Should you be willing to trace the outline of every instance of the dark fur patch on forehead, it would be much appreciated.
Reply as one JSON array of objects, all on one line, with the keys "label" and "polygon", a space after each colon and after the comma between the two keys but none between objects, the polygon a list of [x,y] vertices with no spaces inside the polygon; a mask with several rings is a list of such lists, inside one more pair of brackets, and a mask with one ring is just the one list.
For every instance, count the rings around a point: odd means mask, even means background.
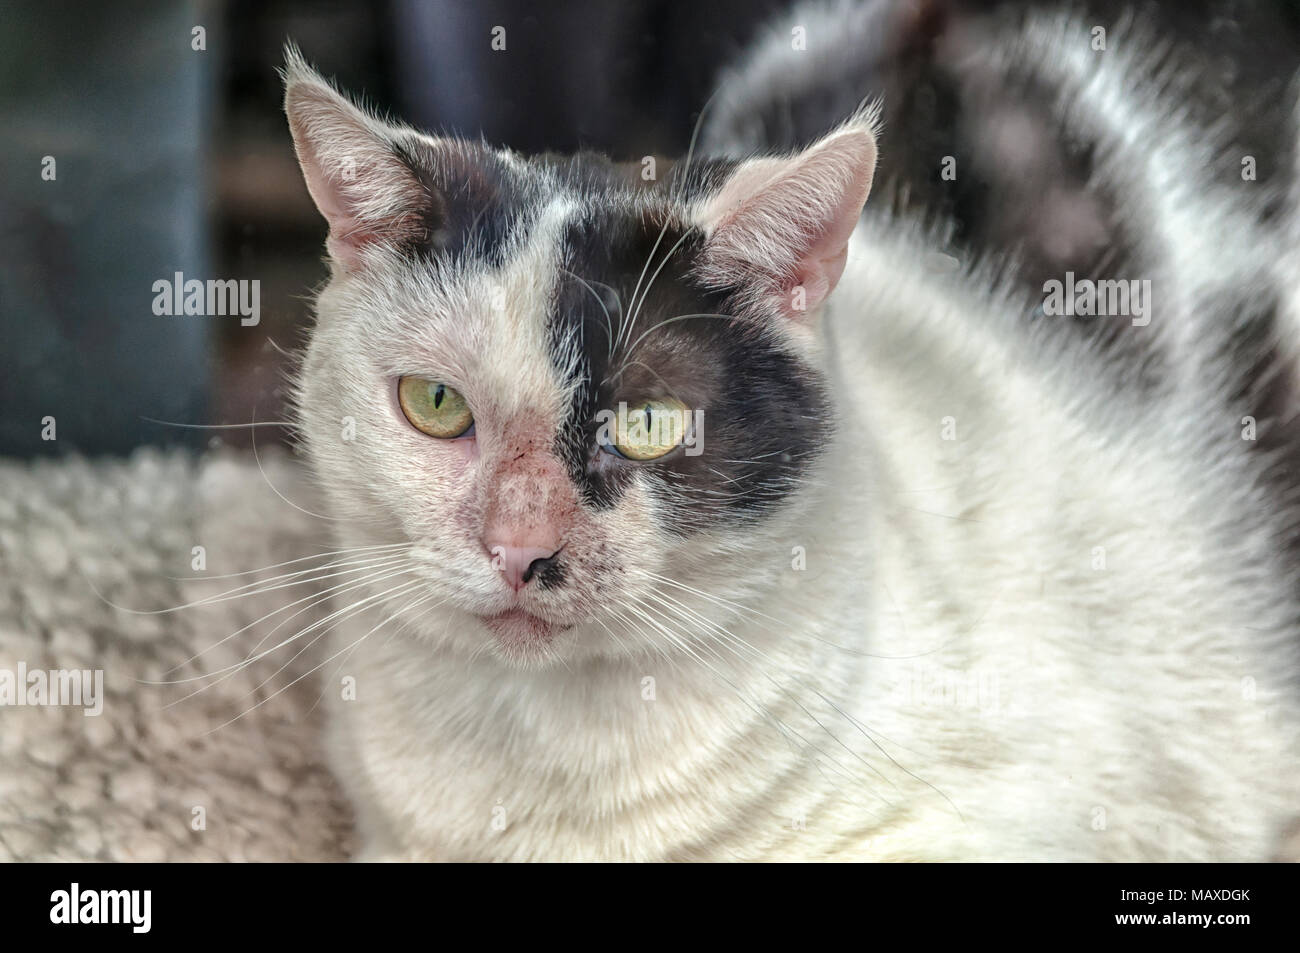
[{"label": "dark fur patch on forehead", "polygon": [[[727,310],[733,289],[707,290],[691,279],[705,236],[679,218],[670,203],[627,202],[596,205],[570,223],[563,238],[565,270],[549,318],[554,361],[566,378],[577,385],[569,417],[558,439],[559,450],[589,505],[603,508],[615,505],[633,479],[647,479],[662,509],[656,520],[677,534],[756,519],[786,498],[822,447],[830,428],[826,392],[818,375],[782,346],[779,337],[754,318],[733,316]],[[681,446],[657,461],[633,462],[604,453],[596,447],[598,411],[618,409],[619,403],[669,397],[703,412],[702,453],[689,456]]]},{"label": "dark fur patch on forehead", "polygon": [[570,155],[546,154],[513,165],[487,145],[457,140],[434,143],[418,138],[394,141],[392,151],[413,172],[428,197],[421,210],[422,223],[405,250],[413,256],[477,260],[493,268],[503,266],[512,248],[527,240],[528,224],[550,195],[563,190],[599,205],[637,194],[662,195],[668,202],[689,202],[716,189],[738,164],[735,160],[713,159],[688,163],[655,157],[654,178],[645,178],[646,165],[640,161],[617,163],[595,152]]},{"label": "dark fur patch on forehead", "polygon": [[496,153],[485,146],[460,141],[433,146],[419,139],[393,145],[398,157],[411,168],[428,195],[421,238],[407,248],[415,256],[469,258],[497,268],[507,259],[509,248],[522,238],[534,200],[527,180]]}]

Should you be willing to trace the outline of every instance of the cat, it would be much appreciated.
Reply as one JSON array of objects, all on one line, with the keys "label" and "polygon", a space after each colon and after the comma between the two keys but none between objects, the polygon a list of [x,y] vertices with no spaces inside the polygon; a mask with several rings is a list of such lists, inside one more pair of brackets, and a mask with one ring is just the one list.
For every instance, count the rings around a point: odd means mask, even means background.
[{"label": "cat", "polygon": [[[1148,81],[1136,49],[1094,57],[1087,24],[1036,16],[997,38],[992,65],[1029,62],[1057,96],[1050,110],[1095,149],[1079,195],[1124,210],[1128,256],[1079,267],[1079,278],[1150,281],[1148,324],[1122,313],[1088,318],[1047,314],[1032,255],[954,256],[951,228],[874,202],[881,109],[857,105],[795,147],[765,152],[741,113],[781,71],[753,60],[726,82],[702,139],[710,148],[644,174],[595,154],[526,157],[478,142],[425,135],[361,109],[288,49],[284,108],[308,189],[328,225],[329,282],[320,294],[294,397],[302,438],[342,548],[376,546],[383,575],[329,637],[348,686],[330,711],[332,762],[357,811],[362,860],[1263,860],[1294,852],[1297,732],[1296,506],[1283,487],[1287,447],[1242,368],[1267,358],[1271,381],[1294,382],[1294,284],[1285,229],[1206,172],[1220,138],[1185,121]],[[802,9],[810,50],[841,30],[837,5]],[[833,81],[824,59],[806,65]]]}]

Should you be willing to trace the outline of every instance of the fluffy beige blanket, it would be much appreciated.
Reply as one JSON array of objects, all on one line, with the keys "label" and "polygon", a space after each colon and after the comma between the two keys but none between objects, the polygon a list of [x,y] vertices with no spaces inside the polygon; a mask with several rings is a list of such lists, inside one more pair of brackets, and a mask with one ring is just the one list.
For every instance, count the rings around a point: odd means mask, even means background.
[{"label": "fluffy beige blanket", "polygon": [[[0,860],[192,860],[305,861],[346,859],[353,845],[349,810],[323,758],[321,676],[311,671],[323,659],[310,650],[291,662],[296,645],[246,666],[240,664],[278,621],[286,622],[265,644],[270,646],[326,614],[312,599],[260,623],[256,620],[316,591],[309,584],[263,591],[273,578],[321,561],[269,567],[329,550],[326,522],[296,509],[305,491],[296,464],[282,454],[253,458],[223,452],[202,458],[144,450],[125,461],[0,462],[0,709]],[[73,676],[54,676],[41,696],[39,673],[74,670],[103,674],[102,714],[86,715],[87,704],[50,704],[71,698]],[[240,586],[249,587],[231,598],[205,602]]]}]

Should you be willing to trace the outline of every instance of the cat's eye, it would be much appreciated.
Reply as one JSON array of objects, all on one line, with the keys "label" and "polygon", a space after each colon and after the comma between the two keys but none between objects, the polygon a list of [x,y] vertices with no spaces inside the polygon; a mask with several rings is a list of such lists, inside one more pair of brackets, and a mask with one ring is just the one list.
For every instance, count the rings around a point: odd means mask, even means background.
[{"label": "cat's eye", "polygon": [[442,439],[448,439],[464,436],[474,424],[474,418],[463,396],[453,388],[443,383],[419,377],[407,376],[398,381],[398,393],[400,406],[407,419],[414,427],[427,435]]},{"label": "cat's eye", "polygon": [[620,406],[620,412],[614,415],[608,441],[601,444],[603,449],[633,461],[649,461],[665,456],[686,439],[691,413],[684,403],[675,399],[644,400]]}]

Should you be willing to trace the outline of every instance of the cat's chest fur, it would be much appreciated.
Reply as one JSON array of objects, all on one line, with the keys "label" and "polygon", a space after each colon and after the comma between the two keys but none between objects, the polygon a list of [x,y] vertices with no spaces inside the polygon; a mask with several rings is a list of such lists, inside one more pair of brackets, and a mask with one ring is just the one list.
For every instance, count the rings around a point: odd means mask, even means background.
[{"label": "cat's chest fur", "polygon": [[[863,227],[828,325],[841,355],[835,391],[840,422],[834,446],[798,508],[763,528],[758,559],[712,569],[750,580],[742,612],[672,589],[695,613],[693,651],[532,671],[446,655],[401,637],[369,644],[350,661],[358,699],[335,704],[335,766],[359,804],[368,857],[467,860],[838,858],[887,859],[1161,859],[1265,856],[1288,809],[1294,706],[1287,692],[1286,604],[1271,593],[1272,556],[1254,538],[1249,463],[1208,471],[1193,460],[1194,442],[1154,438],[1161,409],[1072,392],[1069,373],[1041,375],[1031,345],[1000,333],[993,301],[973,301],[906,262],[906,243],[878,243]],[[359,621],[337,637],[340,650],[357,638]],[[681,581],[709,594],[709,574]]]}]

